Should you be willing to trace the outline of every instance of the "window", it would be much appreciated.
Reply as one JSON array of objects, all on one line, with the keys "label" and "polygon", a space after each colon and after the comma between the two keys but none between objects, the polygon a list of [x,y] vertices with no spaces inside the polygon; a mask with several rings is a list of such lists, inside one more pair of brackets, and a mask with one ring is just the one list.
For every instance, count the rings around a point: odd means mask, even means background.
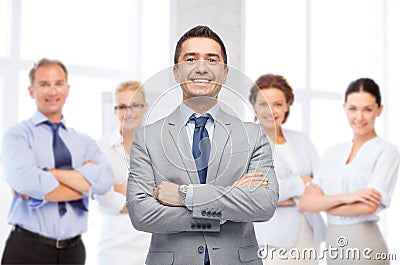
[{"label": "window", "polygon": [[10,47],[8,42],[3,40],[9,39],[10,37],[9,32],[10,34],[10,17],[11,11],[10,4],[10,0],[1,0],[0,3],[0,38],[2,41],[0,41],[0,57],[6,57],[9,53],[9,47]]},{"label": "window", "polygon": [[342,0],[336,1],[319,1],[312,0],[310,11],[311,18],[310,31],[310,53],[311,89],[334,92],[343,94],[347,86],[351,81],[363,76],[367,76],[372,78],[381,85],[383,71],[382,67],[384,59],[383,54],[383,30],[382,2],[373,0],[365,1],[361,0],[349,1]]},{"label": "window", "polygon": [[58,58],[68,65],[76,65],[116,69],[128,69],[133,67],[133,59],[136,41],[133,37],[134,30],[133,2],[128,0],[112,1],[63,1],[41,0],[34,1],[23,0],[21,15],[21,57],[28,60],[35,61],[42,57]]},{"label": "window", "polygon": [[261,0],[246,2],[246,24],[245,61],[245,71],[249,76],[255,80],[258,76],[268,73],[284,75],[292,86],[298,89],[303,89],[306,87],[307,43],[307,25],[306,0],[300,0],[270,1]]},{"label": "window", "polygon": [[[367,76],[376,80],[379,84],[383,84],[385,55],[384,50],[384,6],[381,1],[372,0],[366,1],[361,0],[351,1],[305,1],[288,0],[284,1],[251,1],[246,4],[246,43],[245,72],[255,79],[262,74],[268,73],[281,74],[285,76],[295,91],[295,103],[299,108],[291,110],[291,116],[288,120],[288,126],[302,130],[314,137],[319,133],[326,136],[330,136],[328,124],[320,125],[324,122],[329,122],[323,117],[327,115],[336,122],[340,122],[341,108],[343,94],[348,84],[353,80],[362,76]],[[321,152],[328,146],[321,142],[316,148]],[[322,141],[321,137],[317,138]]]}]

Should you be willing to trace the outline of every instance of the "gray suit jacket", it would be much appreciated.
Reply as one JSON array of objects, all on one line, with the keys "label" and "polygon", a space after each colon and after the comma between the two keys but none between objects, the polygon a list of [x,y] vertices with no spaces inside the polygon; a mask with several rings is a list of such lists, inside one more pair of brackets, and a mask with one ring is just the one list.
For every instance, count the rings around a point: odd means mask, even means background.
[{"label": "gray suit jacket", "polygon": [[[258,246],[252,222],[269,220],[273,216],[278,200],[278,185],[273,168],[270,145],[261,127],[255,124],[243,122],[220,109],[216,118],[206,185],[199,185],[199,179],[188,139],[184,121],[178,107],[170,116],[137,130],[131,149],[130,171],[127,188],[127,206],[133,226],[139,230],[153,233],[146,264],[151,265],[174,264],[187,264],[203,265],[205,245],[208,249],[211,265],[262,264],[257,254]],[[152,196],[153,190],[163,179],[178,184],[194,184],[193,193],[193,212],[184,207],[171,207],[162,205]],[[256,171],[264,172],[270,181],[268,187],[233,187],[232,184],[246,173]],[[227,220],[222,225],[219,220]]]}]

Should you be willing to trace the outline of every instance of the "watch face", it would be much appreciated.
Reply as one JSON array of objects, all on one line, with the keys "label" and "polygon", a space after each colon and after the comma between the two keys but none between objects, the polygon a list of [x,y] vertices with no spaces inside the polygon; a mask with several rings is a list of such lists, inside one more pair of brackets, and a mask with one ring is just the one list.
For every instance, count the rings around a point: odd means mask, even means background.
[{"label": "watch face", "polygon": [[181,201],[182,204],[185,205],[185,203],[188,187],[187,185],[180,185],[178,189],[179,194]]}]

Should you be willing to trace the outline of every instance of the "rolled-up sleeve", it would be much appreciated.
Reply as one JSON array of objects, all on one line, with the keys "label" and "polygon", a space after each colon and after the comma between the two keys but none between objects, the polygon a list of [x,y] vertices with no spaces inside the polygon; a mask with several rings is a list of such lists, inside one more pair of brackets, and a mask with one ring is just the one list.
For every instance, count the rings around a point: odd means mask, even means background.
[{"label": "rolled-up sleeve", "polygon": [[87,150],[86,154],[86,160],[92,159],[95,160],[95,163],[87,163],[80,167],[75,169],[90,183],[91,187],[87,195],[104,194],[110,190],[113,183],[113,175],[111,165],[107,161],[95,141],[88,137],[85,141]]},{"label": "rolled-up sleeve", "polygon": [[43,170],[37,166],[37,164],[34,153],[30,144],[29,138],[26,132],[18,126],[14,126],[3,136],[2,151],[2,162],[10,187],[18,193],[23,194],[36,199],[44,199],[44,196],[56,188],[59,184],[59,183],[52,174]]}]

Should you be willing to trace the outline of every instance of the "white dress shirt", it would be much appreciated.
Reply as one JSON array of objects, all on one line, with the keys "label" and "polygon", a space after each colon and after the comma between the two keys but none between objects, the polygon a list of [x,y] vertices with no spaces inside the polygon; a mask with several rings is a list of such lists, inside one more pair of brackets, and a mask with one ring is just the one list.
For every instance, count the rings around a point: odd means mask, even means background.
[{"label": "white dress shirt", "polygon": [[[112,189],[104,195],[96,197],[102,217],[102,226],[98,244],[99,249],[98,258],[98,264],[121,264],[144,265],[151,238],[151,234],[135,230],[127,213],[120,213],[126,202],[126,197]],[[129,154],[126,153],[121,143],[122,139],[118,129],[111,134],[100,140],[99,146],[113,168],[114,176],[114,184],[126,184],[128,176],[128,168]]]},{"label": "white dress shirt", "polygon": [[[297,199],[303,194],[305,186],[301,176],[307,175],[312,176],[319,164],[319,157],[313,145],[307,136],[298,131],[283,129],[281,130],[287,142],[283,145],[277,145],[270,141],[273,150],[274,166],[279,185],[279,201],[284,201],[291,198]],[[294,247],[299,237],[302,213],[298,210],[296,205],[292,206],[285,206],[277,207],[274,215],[268,222],[254,223],[258,244],[263,245],[267,244],[271,246],[287,248],[288,249]],[[313,236],[315,243],[319,243],[325,239],[325,225],[322,218],[319,214],[306,213],[305,217],[309,226],[313,232]]]},{"label": "white dress shirt", "polygon": [[[185,126],[190,146],[192,149],[195,126],[195,122],[190,120],[189,120],[193,115],[197,118],[203,115],[197,113],[186,105],[187,104],[182,103],[179,107],[184,121],[187,121],[186,126]],[[205,113],[212,118],[207,120],[205,127],[209,136],[210,144],[212,144],[213,137],[215,125],[215,119],[216,115],[219,110],[219,105],[217,104],[210,109]],[[192,208],[193,202],[193,184],[189,184],[185,202],[187,208],[192,211],[193,207]]]},{"label": "white dress shirt", "polygon": [[315,181],[323,190],[326,195],[349,193],[366,188],[373,188],[380,192],[382,196],[382,201],[381,205],[377,211],[370,215],[364,215],[352,217],[346,216],[332,215],[328,214],[328,223],[335,225],[344,225],[355,224],[368,221],[379,221],[378,213],[384,208],[389,206],[390,202],[395,186],[398,174],[400,160],[400,156],[397,147],[379,137],[376,137],[363,144],[356,156],[350,163],[346,164],[352,148],[352,142],[343,143],[336,146],[327,151],[322,160],[320,169],[317,171]]}]

